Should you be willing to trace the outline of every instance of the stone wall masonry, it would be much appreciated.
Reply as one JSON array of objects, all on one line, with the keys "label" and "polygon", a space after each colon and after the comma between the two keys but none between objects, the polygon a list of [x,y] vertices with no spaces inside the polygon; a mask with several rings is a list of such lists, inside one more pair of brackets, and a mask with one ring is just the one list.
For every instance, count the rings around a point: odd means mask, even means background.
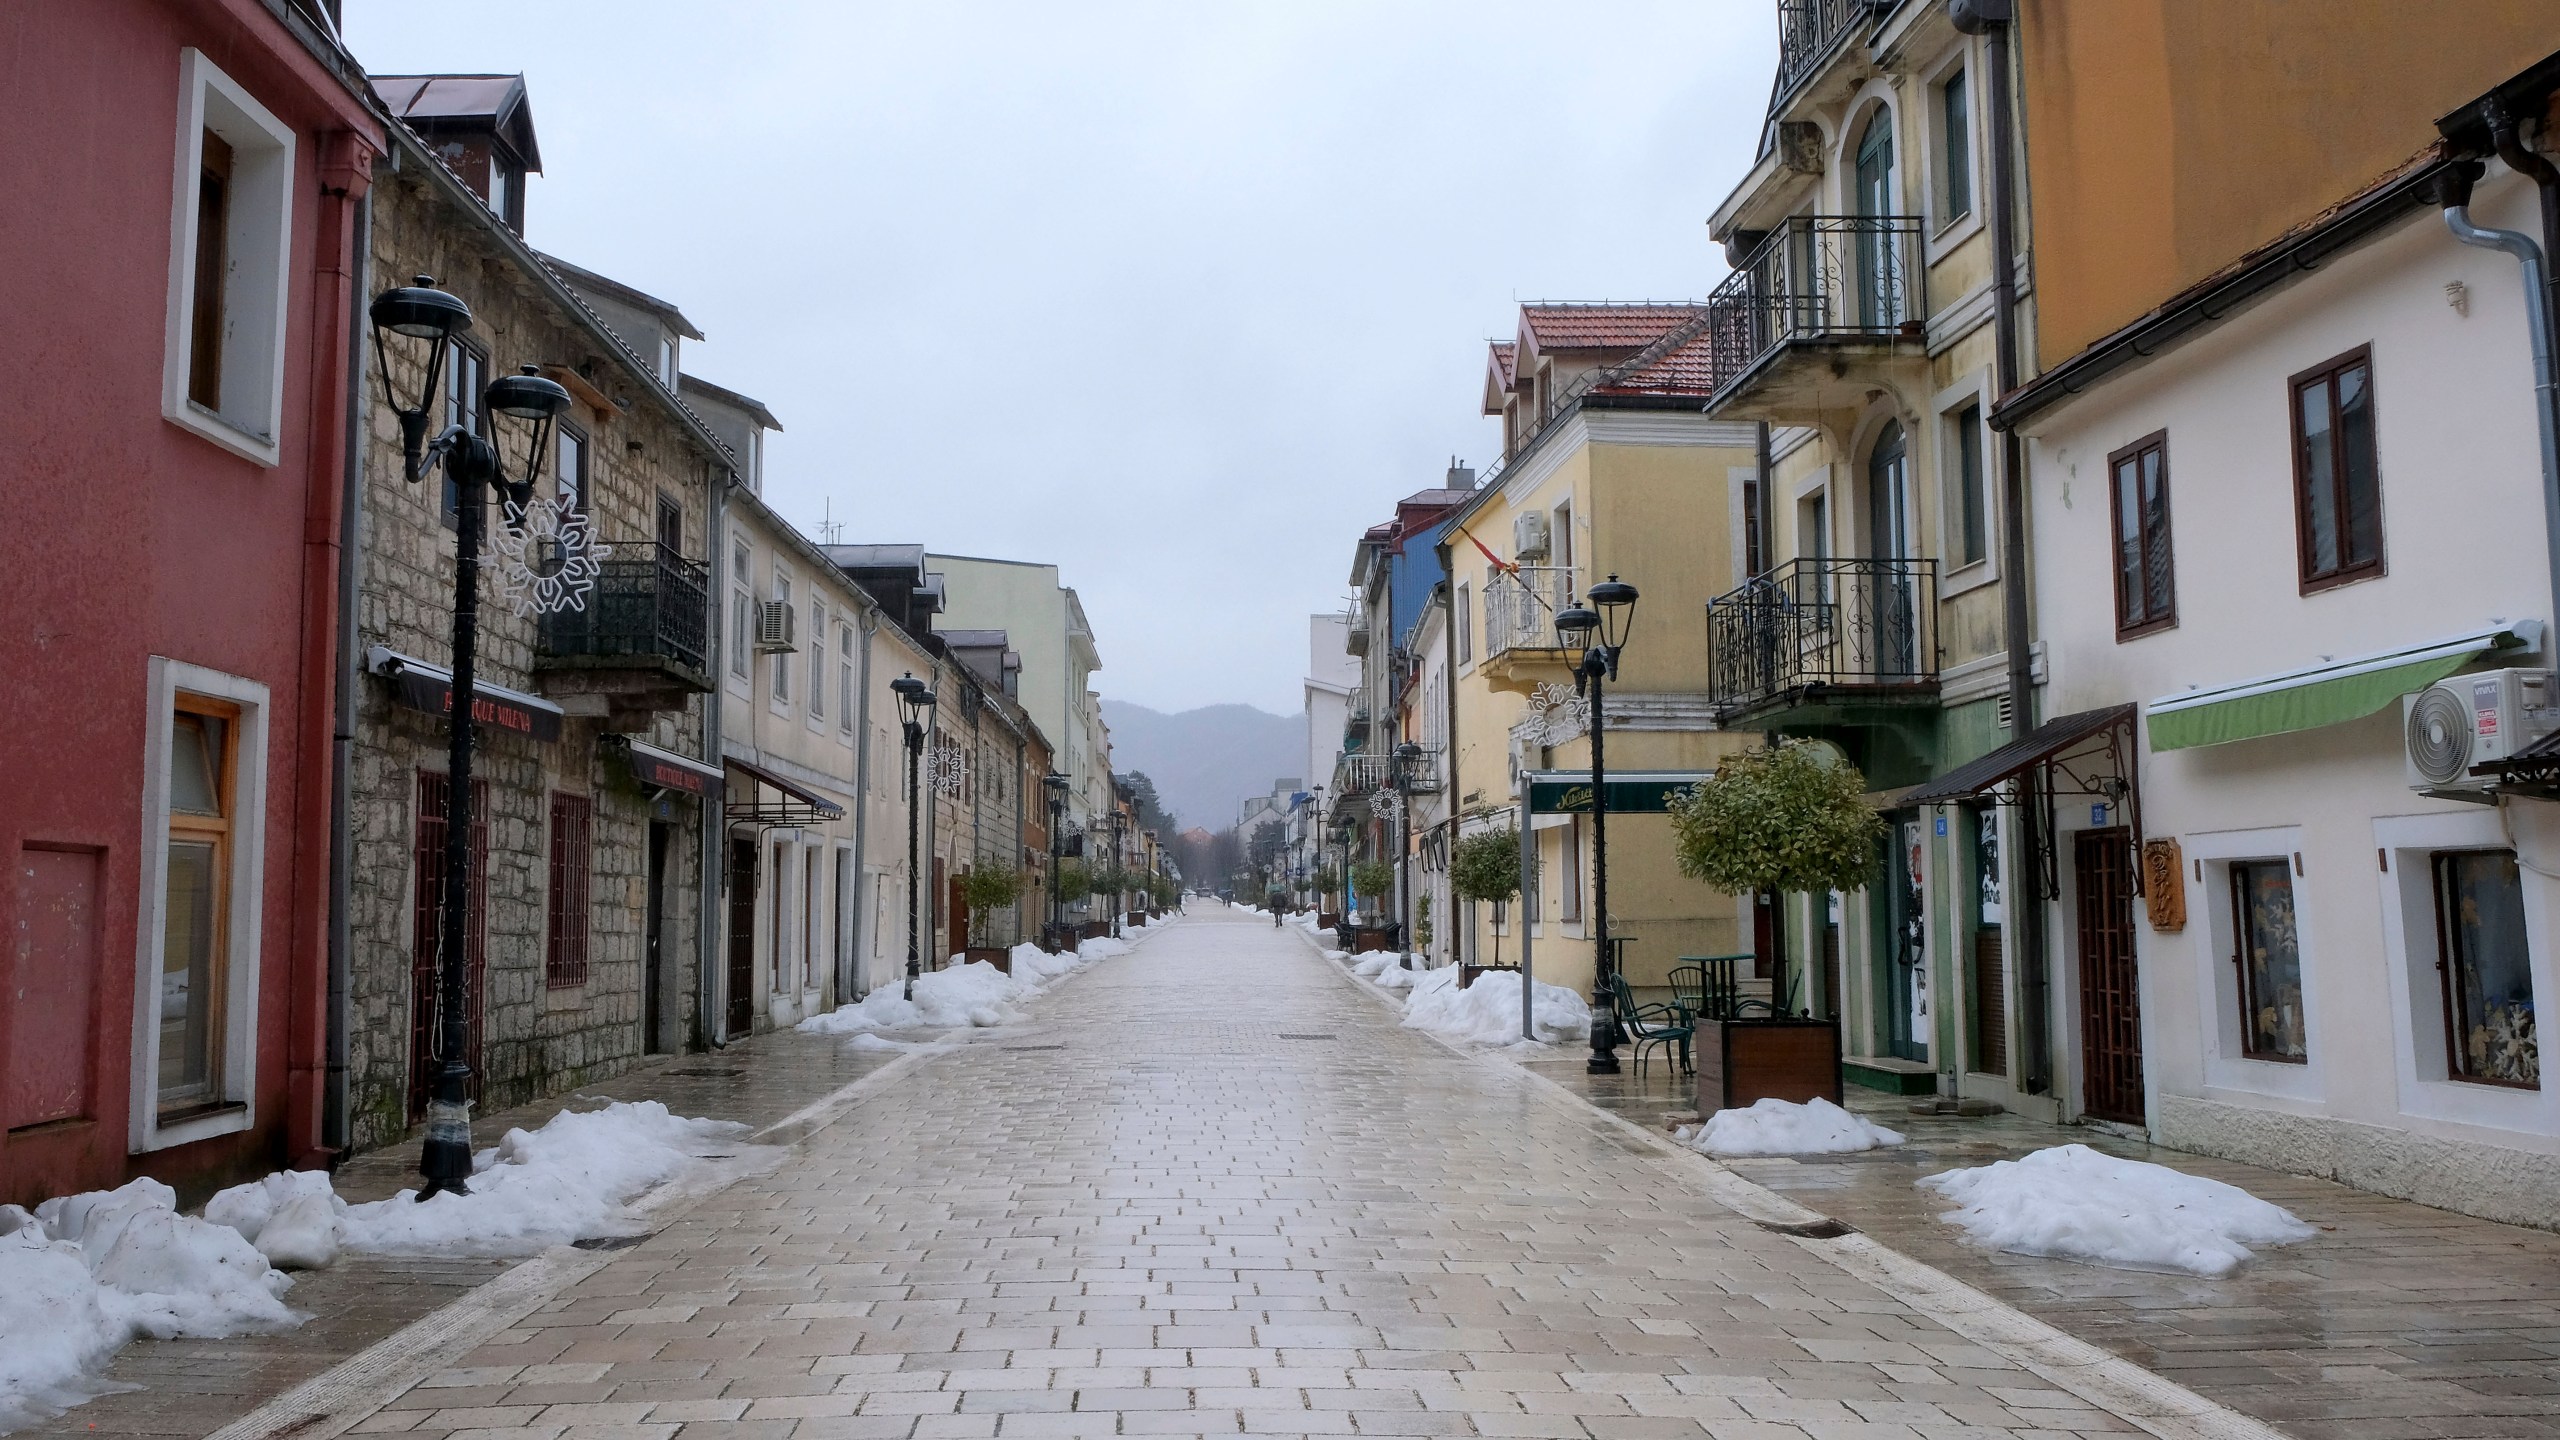
[{"label": "stone wall masonry", "polygon": [[[573,714],[555,743],[482,730],[474,761],[488,797],[488,866],[479,876],[487,933],[478,1108],[503,1108],[604,1079],[651,1051],[690,1046],[699,1032],[695,1008],[703,822],[699,801],[653,801],[600,746],[605,720]],[[707,534],[711,462],[643,381],[529,276],[484,227],[414,175],[386,175],[375,188],[372,267],[386,285],[427,273],[470,305],[492,379],[525,361],[574,369],[618,409],[574,405],[570,418],[587,438],[589,507],[598,538],[610,544],[653,537],[660,494],[682,505],[685,553],[700,559]],[[351,1108],[356,1149],[392,1144],[409,1134],[417,776],[446,769],[448,736],[443,720],[398,706],[383,680],[359,680],[353,811]],[[454,532],[440,517],[441,477],[403,481],[397,420],[382,402],[378,376],[366,400],[366,501],[357,640],[443,665],[450,660]],[[555,790],[585,795],[593,802],[587,980],[557,989],[545,983],[550,797]],[[540,695],[535,624],[503,603],[491,551],[483,555],[479,668],[485,682]],[[647,863],[653,802],[673,828],[663,883],[658,1035],[644,1035]],[[635,737],[692,757],[702,755],[704,696],[659,713]],[[388,355],[396,393],[415,396],[425,358],[413,341]],[[501,421],[494,439],[522,443],[518,422]]]}]

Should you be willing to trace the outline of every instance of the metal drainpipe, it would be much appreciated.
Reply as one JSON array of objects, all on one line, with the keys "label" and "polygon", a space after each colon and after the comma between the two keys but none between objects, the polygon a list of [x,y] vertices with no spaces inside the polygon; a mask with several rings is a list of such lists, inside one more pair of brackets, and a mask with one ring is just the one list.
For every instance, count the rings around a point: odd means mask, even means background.
[{"label": "metal drainpipe", "polygon": [[364,476],[364,428],[370,262],[371,186],[357,202],[353,226],[348,344],[346,446],[338,567],[338,668],[332,747],[331,874],[327,923],[327,1004],[321,1144],[343,1155],[351,1141],[348,1089],[351,1011],[352,756],[360,659],[357,639]]},{"label": "metal drainpipe", "polygon": [[838,1003],[847,1005],[856,1001],[852,982],[865,939],[865,917],[872,912],[860,903],[866,868],[872,749],[870,724],[873,641],[879,627],[881,613],[875,606],[865,606],[860,612],[859,627],[862,638],[859,674],[854,852],[856,914],[853,930],[853,953],[839,966]]},{"label": "metal drainpipe", "polygon": [[[1949,17],[1959,32],[1985,37],[1992,152],[1991,218],[1997,383],[2003,395],[2022,384],[2015,267],[2016,143],[2010,75],[2010,34],[2014,19],[2012,0],[1953,0]],[[2011,736],[2025,735],[2035,723],[2027,533],[2028,487],[2023,442],[2013,429],[2001,433],[2003,607]],[[2032,772],[2023,781],[2015,814],[2028,842],[2012,864],[2013,888],[2019,889],[2017,958],[2021,965],[2023,1080],[2027,1093],[2044,1094],[2052,1088],[2046,912],[2039,886],[2014,884],[2042,870],[2032,862],[2041,837],[2035,818],[2037,788]]]},{"label": "metal drainpipe", "polygon": [[2440,197],[2448,230],[2463,244],[2506,252],[2518,261],[2527,291],[2527,323],[2538,403],[2537,414],[2543,476],[2546,549],[2555,619],[2560,619],[2560,419],[2555,419],[2554,404],[2560,397],[2560,383],[2555,383],[2545,255],[2539,243],[2522,232],[2480,227],[2470,220],[2466,209],[2481,168],[2476,163],[2452,167],[2441,182]]},{"label": "metal drainpipe", "polygon": [[[700,803],[699,825],[701,852],[698,916],[697,1034],[709,1049],[726,1048],[725,1017],[716,1010],[721,941],[726,917],[721,901],[727,846],[724,797],[717,807],[708,798]],[[710,505],[706,531],[710,552],[710,589],[715,601],[710,613],[718,617],[727,593],[725,574],[728,546],[725,531],[728,489],[735,481],[734,472],[706,465]],[[704,762],[722,766],[725,648],[728,627],[714,620],[709,648],[714,687],[705,702]]]}]

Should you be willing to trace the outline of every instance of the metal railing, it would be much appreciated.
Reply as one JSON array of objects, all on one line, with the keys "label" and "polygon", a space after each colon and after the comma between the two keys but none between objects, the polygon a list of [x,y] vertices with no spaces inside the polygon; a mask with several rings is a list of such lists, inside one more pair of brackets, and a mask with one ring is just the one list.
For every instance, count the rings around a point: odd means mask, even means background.
[{"label": "metal railing", "polygon": [[1710,700],[1720,707],[1741,708],[1814,688],[1903,687],[1934,685],[1939,670],[1936,561],[1923,558],[1816,558],[1793,560],[1708,603]]},{"label": "metal railing", "polygon": [[1560,649],[1578,647],[1581,641],[1567,638],[1555,629],[1555,616],[1572,606],[1581,589],[1579,572],[1571,567],[1521,567],[1498,575],[1487,585],[1483,597],[1484,649],[1488,658],[1516,649]]},{"label": "metal railing", "polygon": [[707,567],[654,540],[615,541],[583,609],[544,615],[539,632],[540,651],[549,656],[655,658],[669,659],[696,671],[707,671]]},{"label": "metal railing", "polygon": [[[1390,787],[1394,774],[1393,756],[1390,752],[1343,755],[1337,767],[1337,783],[1345,793],[1364,793]],[[1440,762],[1441,746],[1420,746],[1421,754],[1413,758],[1405,767],[1403,788],[1409,793],[1437,793],[1441,788]]]},{"label": "metal railing", "polygon": [[1916,216],[1841,216],[1799,215],[1772,231],[1710,296],[1714,340],[1707,356],[1711,385],[1717,400],[1776,349],[1794,341],[1851,337],[1892,338],[1925,336],[1923,222]]},{"label": "metal railing", "polygon": [[1346,627],[1346,652],[1355,656],[1365,656],[1369,649],[1369,618],[1365,607],[1359,599],[1354,599],[1345,613]]},{"label": "metal railing", "polygon": [[1879,8],[1872,0],[1778,0],[1779,33],[1779,64],[1776,83],[1776,98],[1781,102],[1816,72],[1858,22],[1867,19]]}]

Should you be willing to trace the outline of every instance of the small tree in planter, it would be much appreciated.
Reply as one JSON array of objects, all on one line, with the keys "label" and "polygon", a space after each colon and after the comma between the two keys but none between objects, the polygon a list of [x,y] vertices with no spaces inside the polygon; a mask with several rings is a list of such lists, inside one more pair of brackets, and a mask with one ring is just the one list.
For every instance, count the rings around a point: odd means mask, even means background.
[{"label": "small tree in planter", "polygon": [[1888,827],[1865,800],[1865,781],[1854,765],[1826,762],[1807,744],[1786,744],[1742,754],[1722,763],[1714,776],[1675,798],[1670,809],[1677,859],[1683,874],[1725,891],[1747,895],[1764,889],[1808,893],[1862,889],[1872,878]]},{"label": "small tree in planter", "polygon": [[1391,864],[1380,860],[1355,863],[1350,871],[1355,895],[1373,902],[1372,908],[1381,909],[1394,884],[1395,872]]},{"label": "small tree in planter", "polygon": [[1415,897],[1415,932],[1412,938],[1412,949],[1427,953],[1434,937],[1432,917],[1431,897],[1426,894]]},{"label": "small tree in planter", "polygon": [[[1507,903],[1519,895],[1522,879],[1519,832],[1515,827],[1474,833],[1459,840],[1452,850],[1450,870],[1452,890],[1458,899],[1497,904]],[[1494,964],[1499,964],[1499,932],[1495,936]]]},{"label": "small tree in planter", "polygon": [[1336,896],[1339,891],[1341,882],[1339,871],[1328,865],[1319,869],[1314,878],[1314,882],[1318,898],[1318,909],[1323,908],[1323,901],[1328,897]]},{"label": "small tree in planter", "polygon": [[1056,872],[1056,887],[1063,903],[1073,903],[1078,898],[1091,894],[1094,888],[1092,869],[1084,861],[1071,859],[1060,862]]},{"label": "small tree in planter", "polygon": [[962,903],[969,913],[971,933],[975,935],[984,932],[987,913],[995,909],[1012,906],[1023,892],[1023,876],[1017,870],[980,867],[966,872],[960,877],[959,892]]}]

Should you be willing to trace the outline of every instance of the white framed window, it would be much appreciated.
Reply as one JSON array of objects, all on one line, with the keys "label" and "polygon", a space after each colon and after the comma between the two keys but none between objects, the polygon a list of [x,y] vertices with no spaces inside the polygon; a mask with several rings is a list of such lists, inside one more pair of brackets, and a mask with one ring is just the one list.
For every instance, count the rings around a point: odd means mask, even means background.
[{"label": "white framed window", "polygon": [[296,134],[200,52],[192,48],[181,51],[163,394],[164,418],[264,467],[279,464]]},{"label": "white framed window", "polygon": [[674,337],[662,333],[658,339],[657,362],[657,372],[662,383],[673,389],[677,381],[678,369],[678,347]]},{"label": "white framed window", "polygon": [[813,597],[809,609],[809,680],[808,720],[812,729],[822,728],[826,710],[826,669],[828,662],[828,635],[827,612],[823,603]]},{"label": "white framed window", "polygon": [[1467,583],[1461,582],[1454,587],[1451,630],[1457,664],[1464,666],[1472,662],[1472,609],[1470,591]]},{"label": "white framed window", "polygon": [[1985,424],[1993,395],[1988,371],[1974,373],[1934,396],[1930,406],[1937,425],[1936,463],[1940,484],[1937,524],[1943,595],[1957,594],[1999,578],[1999,520],[1994,489],[1994,437]]},{"label": "white framed window", "polygon": [[154,655],[149,661],[141,876],[129,1147],[136,1154],[248,1129],[254,1122],[263,853],[267,782],[268,689],[257,682]]},{"label": "white framed window", "polygon": [[856,627],[849,623],[838,626],[838,727],[841,736],[849,745],[855,729],[856,645]]},{"label": "white framed window", "polygon": [[2335,1057],[2323,1047],[2319,920],[2304,873],[2305,834],[2298,826],[2198,833],[2180,838],[2188,865],[2188,926],[2198,998],[2211,1012],[2202,1018],[2206,1082],[2219,1089],[2317,1102],[2323,1097],[2327,1061]]}]

